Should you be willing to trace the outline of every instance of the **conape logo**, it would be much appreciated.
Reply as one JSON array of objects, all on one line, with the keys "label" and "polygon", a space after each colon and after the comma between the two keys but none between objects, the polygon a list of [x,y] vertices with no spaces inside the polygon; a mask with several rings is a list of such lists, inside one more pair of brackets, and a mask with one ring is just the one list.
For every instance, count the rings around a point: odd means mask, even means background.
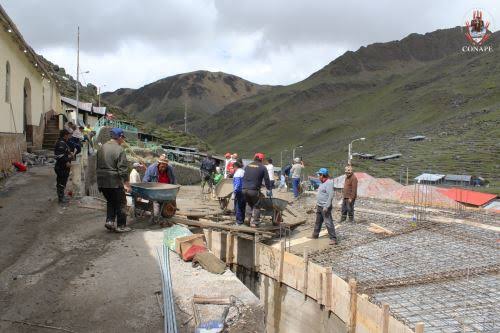
[{"label": "conape logo", "polygon": [[466,16],[470,19],[465,19],[465,25],[463,28],[464,34],[469,44],[462,47],[462,52],[492,52],[494,48],[490,45],[486,45],[486,43],[492,36],[490,27],[491,21],[491,17],[483,10],[476,9],[472,10],[471,17],[469,12]]}]

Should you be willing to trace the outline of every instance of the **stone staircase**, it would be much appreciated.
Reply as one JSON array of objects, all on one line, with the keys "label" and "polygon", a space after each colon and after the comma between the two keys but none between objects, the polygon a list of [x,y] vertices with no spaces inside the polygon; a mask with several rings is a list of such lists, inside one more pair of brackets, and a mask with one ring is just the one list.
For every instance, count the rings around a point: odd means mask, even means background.
[{"label": "stone staircase", "polygon": [[53,117],[48,120],[45,127],[43,145],[42,144],[43,149],[53,150],[55,144],[59,136],[59,122],[57,117]]}]

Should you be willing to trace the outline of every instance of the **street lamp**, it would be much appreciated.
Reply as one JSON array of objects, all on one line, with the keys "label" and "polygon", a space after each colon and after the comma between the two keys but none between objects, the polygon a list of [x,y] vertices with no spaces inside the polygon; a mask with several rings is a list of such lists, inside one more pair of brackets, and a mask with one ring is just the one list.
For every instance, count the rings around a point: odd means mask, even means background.
[{"label": "street lamp", "polygon": [[352,146],[353,142],[358,141],[363,141],[367,138],[361,137],[363,138],[357,138],[359,139],[352,140],[348,146],[348,165],[352,164],[351,163],[352,157],[351,150],[352,152]]},{"label": "street lamp", "polygon": [[107,87],[106,86],[106,84],[103,85],[98,87],[98,106],[100,109],[100,102],[101,88]]},{"label": "street lamp", "polygon": [[283,167],[283,152],[288,152],[288,150],[284,149],[286,150],[281,151],[280,154],[280,165],[282,169]]},{"label": "street lamp", "polygon": [[[79,79],[79,75],[82,74],[86,74],[91,72],[89,70],[81,72],[79,70],[79,49],[78,49],[77,68],[76,96],[76,107],[75,118],[75,122],[79,127],[79,115],[78,117],[79,109],[79,83],[80,85]],[[78,46],[79,44],[79,27],[78,29]]]},{"label": "street lamp", "polygon": [[295,159],[295,153],[296,149],[304,148],[303,147],[303,145],[300,145],[298,146],[294,148],[293,147],[292,155],[292,159]]}]

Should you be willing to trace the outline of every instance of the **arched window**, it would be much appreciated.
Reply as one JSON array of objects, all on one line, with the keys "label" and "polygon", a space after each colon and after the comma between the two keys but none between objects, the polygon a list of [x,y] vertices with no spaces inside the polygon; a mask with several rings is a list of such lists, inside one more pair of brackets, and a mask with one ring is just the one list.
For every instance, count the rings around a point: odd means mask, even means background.
[{"label": "arched window", "polygon": [[5,93],[5,102],[9,103],[10,101],[10,76],[11,78],[10,65],[8,61],[6,64],[6,74]]}]

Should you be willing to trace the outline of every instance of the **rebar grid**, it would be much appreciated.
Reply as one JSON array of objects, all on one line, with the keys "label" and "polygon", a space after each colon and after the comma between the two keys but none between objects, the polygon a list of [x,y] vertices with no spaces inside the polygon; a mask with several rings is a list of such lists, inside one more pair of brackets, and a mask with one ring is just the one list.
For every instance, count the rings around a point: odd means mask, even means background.
[{"label": "rebar grid", "polygon": [[[411,326],[420,321],[426,322],[426,332],[499,332],[498,322],[494,319],[499,316],[498,310],[500,306],[500,290],[497,276],[500,269],[500,260],[497,241],[498,233],[492,230],[466,224],[440,223],[421,220],[417,222],[396,217],[389,217],[372,213],[363,215],[363,220],[372,221],[395,232],[393,235],[380,235],[369,232],[366,223],[346,224],[337,230],[342,245],[326,251],[318,251],[310,255],[311,260],[333,267],[333,272],[345,279],[356,278],[359,290],[370,295],[375,303],[387,302],[391,307],[391,312],[397,317]],[[490,219],[486,225],[499,225]]]}]

